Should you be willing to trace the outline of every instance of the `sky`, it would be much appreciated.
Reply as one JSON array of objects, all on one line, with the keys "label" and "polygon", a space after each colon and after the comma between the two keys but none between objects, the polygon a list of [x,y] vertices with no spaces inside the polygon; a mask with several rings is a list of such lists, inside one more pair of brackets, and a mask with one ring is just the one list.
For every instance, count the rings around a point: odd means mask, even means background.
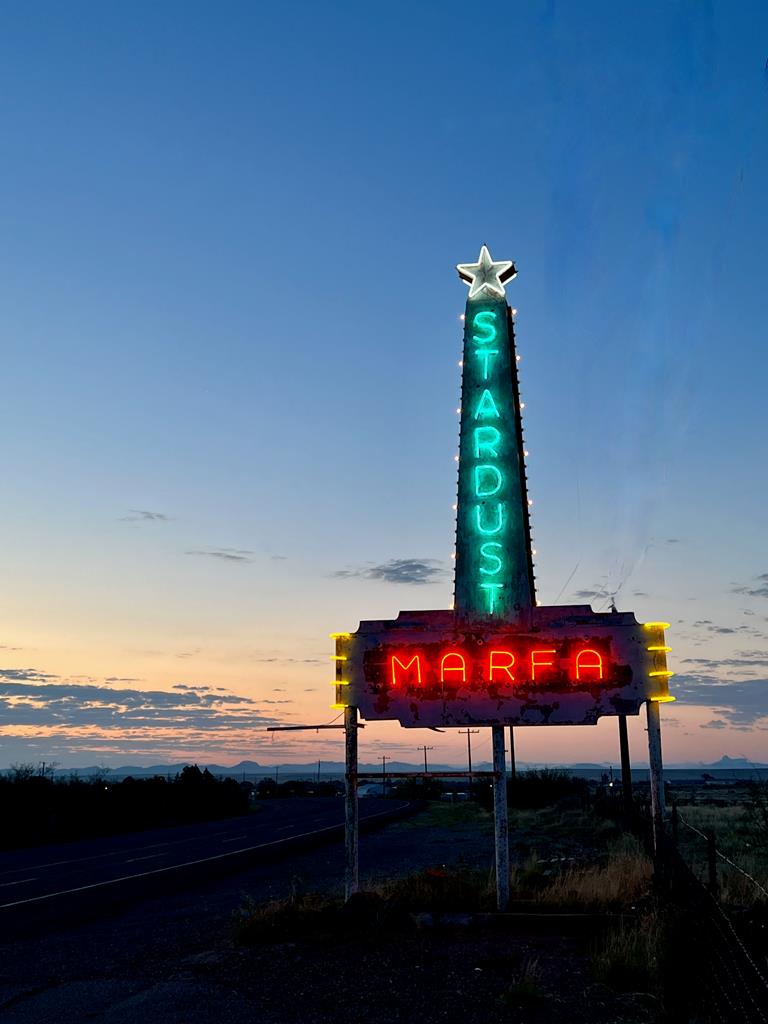
[{"label": "sky", "polygon": [[[0,3],[0,346],[4,386],[0,406],[0,766],[46,760],[63,766],[255,761],[267,765],[343,757],[341,733],[266,733],[267,725],[331,722],[330,633],[409,608],[447,608],[451,602],[461,315],[467,294],[454,265],[476,260],[481,243],[518,266],[507,297],[516,308],[539,601],[631,609],[639,619],[667,619],[676,703],[662,708],[666,761],[712,761],[724,754],[768,762],[768,512],[765,464],[766,413],[765,240],[768,233],[768,10],[762,2],[517,2],[485,8],[454,2],[337,3],[181,2],[114,4]],[[615,719],[591,727],[517,730],[517,757],[530,762],[614,761],[619,757]],[[429,742],[438,761],[461,763],[465,738],[371,722],[361,736],[361,757],[417,760],[417,744]],[[629,723],[633,761],[647,758],[642,716]],[[490,755],[490,729],[475,737],[476,759]]]}]

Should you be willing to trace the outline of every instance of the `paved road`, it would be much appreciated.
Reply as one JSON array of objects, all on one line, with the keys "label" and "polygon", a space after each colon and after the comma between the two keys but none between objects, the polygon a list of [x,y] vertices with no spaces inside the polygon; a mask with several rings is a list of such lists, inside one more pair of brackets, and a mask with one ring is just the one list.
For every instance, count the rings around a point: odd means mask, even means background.
[{"label": "paved road", "polygon": [[[294,850],[337,837],[343,821],[343,801],[338,798],[297,798],[264,802],[260,811],[245,817],[8,852],[0,854],[0,922],[39,919],[57,911],[85,913],[114,899],[134,899],[251,866],[261,859],[286,856]],[[361,823],[402,811],[409,806],[405,802],[368,799],[360,802]]]}]

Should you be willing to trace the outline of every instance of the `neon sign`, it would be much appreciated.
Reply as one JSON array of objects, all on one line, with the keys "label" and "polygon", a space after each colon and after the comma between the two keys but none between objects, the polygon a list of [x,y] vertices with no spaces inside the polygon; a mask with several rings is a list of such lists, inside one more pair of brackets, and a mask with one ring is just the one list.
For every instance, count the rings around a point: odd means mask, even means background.
[{"label": "neon sign", "polygon": [[665,622],[639,623],[631,612],[594,613],[590,606],[540,606],[536,603],[523,436],[512,311],[506,302],[504,285],[517,274],[512,261],[494,261],[484,245],[476,264],[459,264],[459,275],[470,287],[465,311],[457,504],[454,609],[401,613],[396,620],[363,621],[354,634],[336,634],[336,707],[356,706],[365,719],[395,719],[405,726],[593,724],[603,715],[636,715],[644,702],[669,700]]},{"label": "neon sign", "polygon": [[456,604],[468,619],[507,621],[532,604],[533,582],[522,449],[520,439],[520,405],[517,384],[512,322],[506,302],[497,298],[484,298],[482,290],[478,299],[468,302],[465,323],[457,516]]}]

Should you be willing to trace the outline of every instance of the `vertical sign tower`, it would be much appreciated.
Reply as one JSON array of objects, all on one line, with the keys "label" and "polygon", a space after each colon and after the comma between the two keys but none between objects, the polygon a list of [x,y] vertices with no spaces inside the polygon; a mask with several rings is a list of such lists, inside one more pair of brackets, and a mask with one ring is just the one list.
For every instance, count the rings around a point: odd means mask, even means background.
[{"label": "vertical sign tower", "polygon": [[482,246],[477,263],[457,266],[460,277],[470,285],[464,320],[454,608],[458,619],[466,623],[525,623],[535,602],[534,582],[514,331],[513,314],[505,298],[504,284],[517,274],[512,261],[493,261],[486,246]]}]

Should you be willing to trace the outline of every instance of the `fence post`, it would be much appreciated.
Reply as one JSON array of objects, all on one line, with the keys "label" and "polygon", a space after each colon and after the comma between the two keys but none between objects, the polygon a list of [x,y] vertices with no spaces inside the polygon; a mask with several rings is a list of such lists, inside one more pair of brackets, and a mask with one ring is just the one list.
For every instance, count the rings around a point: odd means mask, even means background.
[{"label": "fence post", "polygon": [[713,898],[718,899],[717,856],[715,838],[715,833],[711,830],[707,830],[706,835],[707,843],[708,886]]}]

